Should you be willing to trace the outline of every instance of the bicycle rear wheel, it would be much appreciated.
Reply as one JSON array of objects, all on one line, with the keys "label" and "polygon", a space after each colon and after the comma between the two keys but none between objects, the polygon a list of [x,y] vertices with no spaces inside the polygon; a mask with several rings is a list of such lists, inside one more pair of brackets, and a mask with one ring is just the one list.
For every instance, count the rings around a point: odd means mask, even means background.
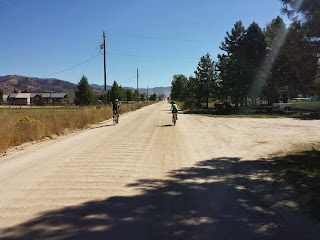
[{"label": "bicycle rear wheel", "polygon": [[116,125],[117,123],[117,115],[115,113],[113,116],[113,125]]}]

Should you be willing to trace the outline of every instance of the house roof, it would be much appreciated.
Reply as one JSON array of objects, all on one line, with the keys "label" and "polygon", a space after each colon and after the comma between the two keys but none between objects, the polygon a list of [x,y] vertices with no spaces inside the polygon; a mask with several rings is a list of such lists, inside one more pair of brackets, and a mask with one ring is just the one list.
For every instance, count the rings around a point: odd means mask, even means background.
[{"label": "house roof", "polygon": [[31,93],[31,96],[29,97],[33,97],[32,98],[38,95],[42,96],[41,95],[40,93]]},{"label": "house roof", "polygon": [[26,98],[30,97],[32,98],[38,95],[42,96],[44,98],[63,98],[69,94],[66,93],[14,93],[10,95],[9,94],[9,98]]},{"label": "house roof", "polygon": [[48,93],[40,93],[43,98],[63,98],[68,94],[64,93],[50,93],[52,94]]},{"label": "house roof", "polygon": [[14,93],[10,95],[9,94],[9,98],[29,98],[31,95],[31,93]]}]

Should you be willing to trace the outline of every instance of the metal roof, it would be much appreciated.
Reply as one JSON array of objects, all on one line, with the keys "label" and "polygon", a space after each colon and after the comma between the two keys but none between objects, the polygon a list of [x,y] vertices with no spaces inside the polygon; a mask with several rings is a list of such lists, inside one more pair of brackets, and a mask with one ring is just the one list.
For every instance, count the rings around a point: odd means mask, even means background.
[{"label": "metal roof", "polygon": [[31,93],[14,93],[10,95],[9,94],[9,98],[29,98],[31,95]]},{"label": "metal roof", "polygon": [[69,95],[66,93],[14,93],[10,95],[9,94],[9,98],[25,98],[32,97],[32,98],[38,95],[42,96],[44,98],[63,98]]},{"label": "metal roof", "polygon": [[43,98],[63,98],[68,94],[64,93],[50,93],[52,94],[48,93],[40,93]]}]

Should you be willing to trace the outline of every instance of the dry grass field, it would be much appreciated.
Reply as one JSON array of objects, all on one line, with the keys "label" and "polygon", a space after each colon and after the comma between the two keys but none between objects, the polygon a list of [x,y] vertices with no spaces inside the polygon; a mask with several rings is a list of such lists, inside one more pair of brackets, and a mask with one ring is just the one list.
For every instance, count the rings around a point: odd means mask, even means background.
[{"label": "dry grass field", "polygon": [[[112,110],[111,106],[98,108],[96,107],[70,108],[46,108],[42,109],[18,108],[12,109],[4,108],[0,109],[0,152],[6,152],[8,148],[30,141],[40,140],[46,137],[51,137],[54,135],[60,135],[66,132],[66,130],[73,130],[85,128],[91,124],[97,123],[112,118]],[[132,111],[140,108],[145,105],[141,103],[137,103],[133,104],[123,104],[120,108],[122,113]]]}]

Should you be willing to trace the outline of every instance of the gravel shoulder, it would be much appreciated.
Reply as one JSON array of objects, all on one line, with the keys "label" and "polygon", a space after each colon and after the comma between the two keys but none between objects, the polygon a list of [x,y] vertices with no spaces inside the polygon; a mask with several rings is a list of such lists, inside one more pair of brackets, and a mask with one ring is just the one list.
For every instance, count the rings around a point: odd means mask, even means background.
[{"label": "gravel shoulder", "polygon": [[160,102],[120,116],[120,123],[115,127],[108,121],[83,131],[28,147],[24,150],[0,158],[0,239],[196,239],[320,239],[319,229],[309,217],[302,213],[295,201],[292,189],[284,183],[278,183],[274,181],[265,160],[272,154],[289,152],[295,149],[320,144],[320,120],[314,120],[229,118],[210,118],[198,115],[180,114],[176,127],[171,126],[170,105],[166,102]]}]

